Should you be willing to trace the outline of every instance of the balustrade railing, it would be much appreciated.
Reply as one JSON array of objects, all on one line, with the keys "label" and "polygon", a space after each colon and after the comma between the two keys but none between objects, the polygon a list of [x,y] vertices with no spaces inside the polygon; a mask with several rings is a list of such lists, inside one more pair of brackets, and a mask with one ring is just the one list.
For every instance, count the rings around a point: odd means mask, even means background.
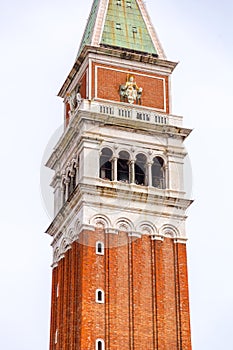
[{"label": "balustrade railing", "polygon": [[182,117],[180,116],[171,115],[160,113],[155,110],[136,105],[130,105],[129,107],[125,106],[119,106],[119,103],[108,103],[96,101],[83,100],[79,108],[81,110],[89,110],[92,112],[104,114],[115,117],[122,118],[131,119],[137,121],[142,121],[146,123],[155,124],[169,125],[178,126],[182,126]]}]

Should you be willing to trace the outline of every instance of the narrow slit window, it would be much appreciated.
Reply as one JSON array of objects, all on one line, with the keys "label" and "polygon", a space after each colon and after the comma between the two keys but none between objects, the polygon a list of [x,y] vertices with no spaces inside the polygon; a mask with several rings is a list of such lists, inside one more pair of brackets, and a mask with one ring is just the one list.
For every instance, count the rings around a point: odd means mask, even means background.
[{"label": "narrow slit window", "polygon": [[96,254],[99,255],[104,255],[104,243],[99,241],[97,242],[96,243]]},{"label": "narrow slit window", "polygon": [[132,32],[135,33],[137,33],[137,27],[135,26],[132,27]]},{"label": "narrow slit window", "polygon": [[58,340],[58,330],[56,330],[55,334],[54,343],[57,344]]},{"label": "narrow slit window", "polygon": [[97,289],[96,292],[96,302],[102,304],[104,303],[104,294],[103,290],[99,289]]},{"label": "narrow slit window", "polygon": [[96,342],[96,350],[105,350],[105,345],[103,340],[101,339],[97,339]]}]

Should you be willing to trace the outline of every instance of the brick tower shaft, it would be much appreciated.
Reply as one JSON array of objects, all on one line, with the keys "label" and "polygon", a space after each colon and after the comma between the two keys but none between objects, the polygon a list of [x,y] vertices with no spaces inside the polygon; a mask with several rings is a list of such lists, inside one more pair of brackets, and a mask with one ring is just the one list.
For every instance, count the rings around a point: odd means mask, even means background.
[{"label": "brick tower shaft", "polygon": [[140,0],[94,0],[75,63],[59,93],[64,102],[64,131],[46,165],[55,171],[51,185],[54,189],[54,219],[46,232],[52,237],[53,257],[50,350],[191,350],[191,342],[185,226],[186,210],[191,203],[184,193],[183,165],[186,154],[183,142],[192,130],[182,127],[183,117],[171,114],[170,89],[170,79],[176,63],[167,60],[147,12],[144,2]]}]

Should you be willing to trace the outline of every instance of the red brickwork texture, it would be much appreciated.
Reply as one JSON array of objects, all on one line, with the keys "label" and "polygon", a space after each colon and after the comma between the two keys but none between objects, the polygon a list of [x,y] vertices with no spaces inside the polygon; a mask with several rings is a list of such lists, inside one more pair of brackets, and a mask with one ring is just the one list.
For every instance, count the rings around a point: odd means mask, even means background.
[{"label": "red brickwork texture", "polygon": [[82,77],[79,82],[80,84],[80,91],[81,97],[85,99],[87,98],[87,93],[86,95],[87,89],[87,74],[86,71]]},{"label": "red brickwork texture", "polygon": [[[77,242],[73,243],[71,247],[53,270],[51,317],[51,327],[50,350],[95,350],[95,342],[98,337],[105,341],[105,350],[191,350],[189,304],[186,251],[185,244],[176,244],[172,239],[167,238],[163,241],[152,241],[148,235],[138,239],[130,238],[124,231],[117,234],[105,234],[102,229],[96,229],[96,232],[84,231]],[[105,293],[105,302],[101,304],[97,303],[95,296],[96,289],[102,289]],[[102,241],[105,245],[105,255],[96,255],[96,241]],[[56,344],[55,339],[56,330],[58,335]]]},{"label": "red brickwork texture", "polygon": [[128,71],[124,70],[120,67],[113,67],[99,64],[96,71],[96,64],[93,64],[92,73],[93,78],[92,81],[92,97],[120,102],[119,86],[126,84],[127,74],[133,74],[138,87],[142,87],[143,89],[141,101],[142,101],[142,106],[154,108],[165,112],[169,114],[169,86],[168,77],[164,75],[157,75],[149,73],[142,73],[141,71],[133,70]]}]

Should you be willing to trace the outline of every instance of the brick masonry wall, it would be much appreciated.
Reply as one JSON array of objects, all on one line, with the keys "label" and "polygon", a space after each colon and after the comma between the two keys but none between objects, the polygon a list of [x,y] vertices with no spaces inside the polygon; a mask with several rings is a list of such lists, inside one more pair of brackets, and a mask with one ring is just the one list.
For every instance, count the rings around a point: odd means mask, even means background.
[{"label": "brick masonry wall", "polygon": [[87,89],[86,85],[87,83],[87,74],[86,71],[80,80],[80,91],[81,97],[85,99],[87,98],[87,93],[86,95]]},{"label": "brick masonry wall", "polygon": [[96,68],[97,64],[93,63],[92,66],[92,97],[120,102],[119,87],[121,85],[125,85],[127,77],[127,73],[133,74],[136,82],[138,86],[143,88],[142,99],[142,106],[154,108],[159,110],[163,110],[164,112],[169,114],[169,81],[168,76],[148,73],[143,73],[137,69],[129,70],[107,65],[99,64],[96,73]]},{"label": "brick masonry wall", "polygon": [[[148,235],[138,239],[130,238],[124,231],[117,234],[107,234],[99,227],[95,232],[85,231],[80,234],[79,241],[73,243],[71,247],[53,270],[51,316],[51,327],[50,350],[95,350],[95,339],[100,338],[105,340],[105,350],[191,350],[189,305],[186,248],[185,244],[176,244],[172,239],[167,238],[163,241],[152,241]],[[96,289],[102,289],[105,293],[105,304],[96,303],[95,295]],[[105,243],[105,255],[97,255],[95,247],[97,240]],[[58,330],[58,343],[54,343],[56,330]]]}]

